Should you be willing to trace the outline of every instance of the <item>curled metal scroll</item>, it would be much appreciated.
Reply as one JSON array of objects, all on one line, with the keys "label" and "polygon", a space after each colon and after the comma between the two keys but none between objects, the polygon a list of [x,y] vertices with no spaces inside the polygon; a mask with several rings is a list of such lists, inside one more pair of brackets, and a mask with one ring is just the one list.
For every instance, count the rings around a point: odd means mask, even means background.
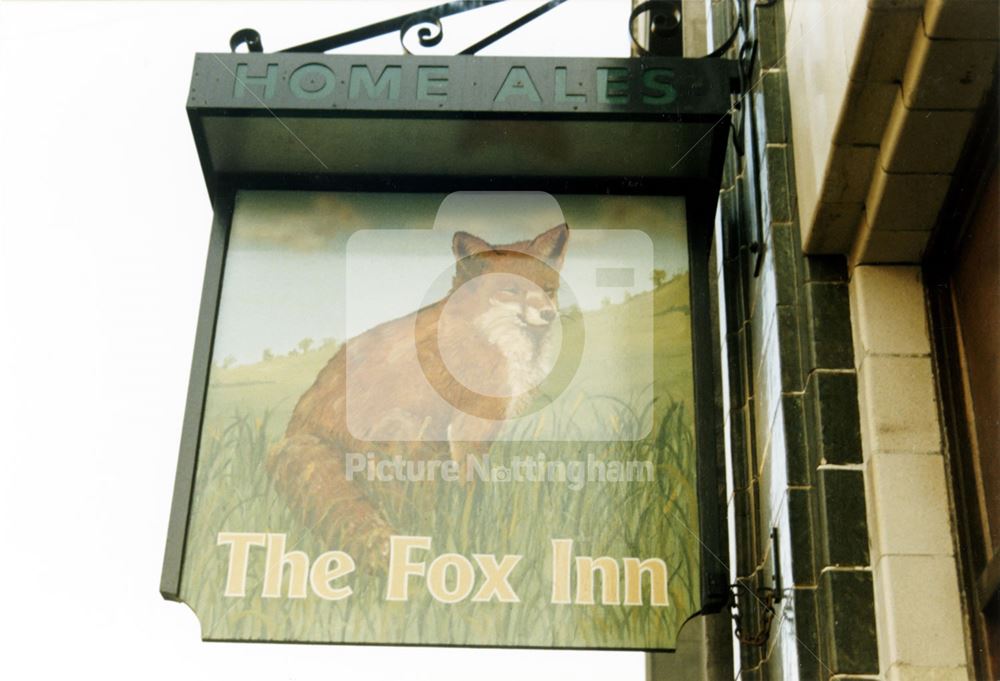
[{"label": "curled metal scroll", "polygon": [[676,0],[648,0],[635,6],[630,14],[628,26],[630,38],[642,56],[651,54],[648,45],[643,45],[638,39],[635,33],[636,20],[644,14],[650,13],[650,34],[665,36],[675,33],[681,28],[682,20],[680,5]]},{"label": "curled metal scroll", "polygon": [[236,52],[241,45],[246,45],[249,52],[263,52],[262,40],[259,32],[251,28],[245,28],[237,31],[230,37],[230,47],[232,52]]},{"label": "curled metal scroll", "polygon": [[[440,26],[440,19],[504,1],[505,0],[453,0],[432,7],[394,17],[368,25],[284,49],[278,52],[293,53],[321,53],[399,31],[402,40],[406,33],[420,24],[428,24]],[[261,51],[253,46],[260,46],[260,35],[252,29],[243,29],[233,35],[229,42],[234,53],[239,46],[246,44],[251,51]],[[440,29],[429,26],[418,27],[418,39],[423,46],[432,46],[440,41]]]},{"label": "curled metal scroll", "polygon": [[[636,19],[647,13],[653,13],[650,24],[650,32],[656,35],[669,35],[676,31],[682,18],[678,11],[678,4],[669,0],[649,0],[634,7],[630,15],[628,27],[631,40],[641,55],[649,55],[648,45],[643,45],[638,39],[635,33]],[[728,37],[704,58],[717,58],[726,54],[735,43],[740,31],[745,25],[743,20],[740,0],[732,0],[733,14],[734,19],[732,31]],[[776,0],[756,0],[754,7],[768,7],[773,5]]]},{"label": "curled metal scroll", "polygon": [[414,14],[402,24],[399,34],[400,44],[406,54],[415,54],[407,45],[407,36],[415,30],[420,47],[425,48],[432,48],[441,43],[444,34],[442,22],[439,17],[430,13]]},{"label": "curled metal scroll", "polygon": [[[428,49],[439,45],[443,38],[443,18],[495,4],[506,0],[454,0],[438,5],[388,19],[365,26],[281,50],[286,53],[321,53],[395,32],[399,32],[400,42],[405,53],[414,54],[407,45],[408,37],[415,31],[420,48]],[[474,54],[568,0],[550,0],[463,50],[458,54]],[[230,46],[233,53],[244,44],[250,52],[262,52],[261,35],[255,30],[247,28],[236,32],[230,39]]]}]

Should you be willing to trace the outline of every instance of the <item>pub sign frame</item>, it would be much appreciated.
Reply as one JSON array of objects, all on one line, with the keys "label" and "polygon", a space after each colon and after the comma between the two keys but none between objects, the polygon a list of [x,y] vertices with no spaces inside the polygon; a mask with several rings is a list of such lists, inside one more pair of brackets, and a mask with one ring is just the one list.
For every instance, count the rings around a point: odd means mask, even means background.
[{"label": "pub sign frame", "polygon": [[[717,432],[720,415],[713,340],[709,258],[735,83],[732,61],[654,57],[623,59],[584,59],[330,55],[293,53],[197,54],[187,109],[214,212],[160,590],[165,598],[179,601],[224,277],[237,193],[246,191],[372,192],[443,193],[470,191],[542,191],[557,195],[682,196],[687,220],[700,576],[700,610],[694,614],[718,612],[729,599],[723,484]],[[479,642],[474,646],[533,647],[537,644]],[[479,140],[479,153],[468,154],[469,137]],[[546,147],[555,139],[571,141],[554,150]],[[671,649],[663,646],[636,646],[640,649]],[[619,646],[542,646],[603,648]]]}]

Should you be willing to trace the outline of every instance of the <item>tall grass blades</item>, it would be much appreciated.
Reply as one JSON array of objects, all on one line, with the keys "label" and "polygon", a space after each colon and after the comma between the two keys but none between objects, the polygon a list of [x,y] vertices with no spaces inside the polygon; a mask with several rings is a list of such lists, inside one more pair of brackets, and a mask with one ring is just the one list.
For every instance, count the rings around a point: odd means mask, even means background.
[{"label": "tall grass blades", "polygon": [[[354,594],[342,601],[325,601],[310,593],[305,599],[262,598],[264,550],[251,549],[244,598],[224,597],[230,547],[217,546],[218,532],[269,532],[286,534],[286,551],[302,550],[312,558],[339,546],[313,534],[275,491],[263,465],[269,448],[280,439],[294,403],[336,349],[333,344],[252,366],[213,369],[204,421],[182,581],[182,598],[197,612],[206,639],[562,647],[619,647],[645,649],[672,647],[682,623],[700,607],[695,445],[693,431],[689,317],[687,311],[657,304],[656,340],[670,351],[657,354],[652,385],[638,386],[629,394],[591,393],[574,396],[558,414],[546,409],[511,424],[516,436],[483,445],[492,467],[512,469],[517,459],[540,461],[542,452],[553,474],[545,481],[410,482],[357,480],[398,534],[432,536],[432,550],[414,555],[427,561],[444,552],[523,555],[510,580],[520,603],[464,602],[448,605],[431,598],[422,579],[411,579],[409,602],[387,602],[385,557],[357,556],[358,569],[338,583],[351,585]],[[644,606],[600,604],[601,577],[594,575],[596,605],[552,604],[552,539],[573,539],[573,555],[648,558],[663,558],[669,570],[669,606],[651,607],[648,577],[643,583]],[[593,418],[610,419],[619,438],[615,443],[573,440]],[[611,479],[612,464],[631,461],[651,463],[651,477],[642,465],[632,471],[644,477],[627,482]],[[572,461],[606,473],[573,485],[565,470]],[[543,431],[559,436],[540,443],[521,437]],[[672,281],[656,291],[656,297],[672,295]],[[678,300],[687,289],[686,277],[676,284]]]}]

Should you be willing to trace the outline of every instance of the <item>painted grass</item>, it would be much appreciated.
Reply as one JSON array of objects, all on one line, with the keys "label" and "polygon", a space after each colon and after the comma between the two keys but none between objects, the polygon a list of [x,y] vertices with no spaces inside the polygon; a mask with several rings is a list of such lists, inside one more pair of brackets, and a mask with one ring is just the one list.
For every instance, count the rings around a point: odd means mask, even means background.
[{"label": "painted grass", "polygon": [[[289,550],[301,549],[313,558],[334,546],[320,543],[276,494],[262,466],[268,448],[280,438],[294,401],[315,371],[256,366],[215,371],[205,420],[182,586],[182,598],[197,612],[206,639],[416,643],[479,645],[670,648],[683,621],[698,608],[698,564],[693,421],[688,398],[690,376],[689,361],[681,349],[684,362],[657,359],[655,402],[649,395],[607,396],[619,428],[627,429],[642,421],[641,411],[652,409],[655,428],[645,439],[630,443],[495,443],[489,451],[494,466],[544,451],[548,460],[649,460],[655,464],[654,480],[644,483],[587,482],[579,491],[562,482],[433,483],[363,482],[398,534],[430,535],[434,540],[427,561],[443,552],[523,554],[510,582],[522,601],[516,604],[478,603],[441,604],[429,596],[421,580],[412,579],[409,603],[385,602],[385,576],[375,560],[358,557],[359,569],[344,580],[355,592],[345,601],[329,602],[312,595],[303,600],[261,598],[263,550],[252,550],[245,598],[223,598],[229,548],[215,546],[219,531],[286,532]],[[670,573],[669,608],[551,604],[551,538],[573,538],[575,555],[664,558]],[[327,347],[298,357],[293,364],[321,365],[335,348]],[[670,309],[662,317],[671,334],[688,319],[686,310]],[[572,416],[562,415],[562,427],[572,433]],[[661,321],[657,319],[657,347],[661,347]]]}]

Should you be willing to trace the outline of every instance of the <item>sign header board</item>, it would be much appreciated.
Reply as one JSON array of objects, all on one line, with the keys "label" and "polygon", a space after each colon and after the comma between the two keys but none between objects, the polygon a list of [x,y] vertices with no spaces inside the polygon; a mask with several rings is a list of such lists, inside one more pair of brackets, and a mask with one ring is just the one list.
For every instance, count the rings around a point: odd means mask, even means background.
[{"label": "sign header board", "polygon": [[465,177],[551,177],[660,178],[676,183],[718,180],[727,132],[725,117],[730,106],[731,64],[723,61],[662,58],[626,59],[591,59],[345,56],[294,54],[200,54],[196,57],[188,109],[210,191],[220,175],[270,176],[347,174],[366,176],[407,175]]},{"label": "sign header board", "polygon": [[623,59],[584,59],[459,57],[406,57],[282,54],[198,54],[188,106],[203,108],[259,108],[262,104],[275,109],[319,111],[424,111],[469,114],[490,112],[557,113],[561,111],[581,116],[597,114],[633,117],[637,114],[698,117],[728,106],[729,94],[726,62],[669,58]]}]

